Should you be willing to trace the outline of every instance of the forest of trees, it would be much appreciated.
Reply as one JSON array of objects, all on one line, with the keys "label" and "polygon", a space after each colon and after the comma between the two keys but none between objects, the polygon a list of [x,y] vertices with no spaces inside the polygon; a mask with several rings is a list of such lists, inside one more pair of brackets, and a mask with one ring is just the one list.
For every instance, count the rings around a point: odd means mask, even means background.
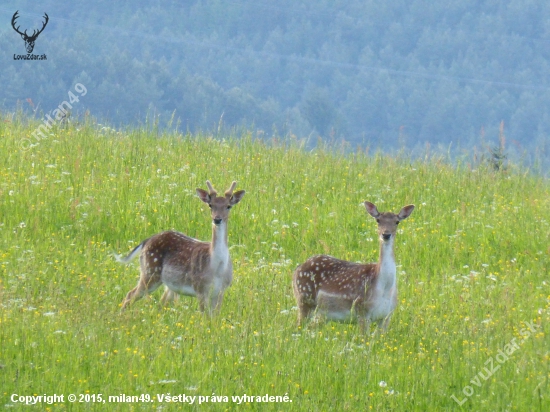
[{"label": "forest of trees", "polygon": [[[502,123],[509,150],[526,156],[529,162],[550,163],[550,3],[532,0],[454,0],[391,0],[383,1],[361,0],[283,0],[272,2],[265,0],[114,1],[34,2],[28,1],[5,1],[0,7],[0,110],[13,111],[20,108],[41,118],[57,107],[76,83],[84,84],[89,92],[74,108],[74,117],[85,112],[113,126],[143,122],[147,115],[157,115],[163,125],[174,115],[183,130],[212,130],[220,125],[253,127],[264,131],[265,136],[293,134],[299,137],[320,137],[373,148],[422,150],[427,144],[460,152],[497,144]],[[11,26],[11,18],[18,9],[21,27],[40,28],[45,11],[49,16],[49,24],[36,41],[34,53],[47,55],[47,60],[33,61],[14,60],[14,54],[25,54],[24,42]]]}]

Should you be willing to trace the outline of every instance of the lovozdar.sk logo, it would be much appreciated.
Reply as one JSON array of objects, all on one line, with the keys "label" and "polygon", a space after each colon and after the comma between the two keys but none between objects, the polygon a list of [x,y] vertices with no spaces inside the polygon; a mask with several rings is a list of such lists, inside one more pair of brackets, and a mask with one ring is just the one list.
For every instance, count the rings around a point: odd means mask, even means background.
[{"label": "lovozdar.sk logo", "polygon": [[27,32],[27,28],[24,32],[20,31],[20,26],[15,27],[17,23],[16,21],[19,16],[17,10],[13,16],[11,22],[13,29],[19,34],[20,34],[25,43],[25,47],[28,55],[14,55],[14,60],[46,60],[47,58],[46,54],[38,55],[32,54],[35,45],[35,41],[45,28],[49,21],[49,17],[47,13],[44,13],[44,21],[41,29],[37,30],[33,30],[33,32],[30,36]]}]

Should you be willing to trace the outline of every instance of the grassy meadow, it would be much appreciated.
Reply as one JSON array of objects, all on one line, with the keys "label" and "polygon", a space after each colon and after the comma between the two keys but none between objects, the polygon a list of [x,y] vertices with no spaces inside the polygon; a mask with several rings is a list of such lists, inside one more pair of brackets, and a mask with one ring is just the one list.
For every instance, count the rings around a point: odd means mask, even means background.
[{"label": "grassy meadow", "polygon": [[[550,262],[550,187],[548,181],[513,168],[504,173],[460,162],[453,167],[433,157],[419,160],[321,148],[305,151],[296,140],[262,142],[246,134],[225,140],[202,135],[175,134],[164,136],[140,128],[120,132],[91,122],[52,129],[51,136],[30,148],[26,143],[39,123],[22,117],[5,115],[0,121],[0,407],[27,411],[19,396],[64,394],[64,402],[34,405],[33,410],[201,410],[324,411],[403,410],[550,411]],[[146,237],[172,228],[203,240],[211,240],[211,222],[208,209],[195,195],[195,187],[205,188],[207,178],[222,192],[234,179],[248,194],[231,212],[228,231],[235,280],[226,293],[220,316],[211,319],[199,313],[197,299],[184,297],[164,307],[160,305],[160,290],[121,313],[120,302],[139,279],[138,259],[125,266],[116,262],[112,253],[127,253]],[[400,225],[396,245],[399,303],[386,334],[362,334],[356,324],[327,323],[299,328],[291,282],[293,268],[313,254],[326,253],[346,260],[368,262],[378,260],[376,222],[364,211],[363,200],[373,201],[380,211],[398,212],[403,205],[415,203],[414,214]],[[231,397],[277,395],[290,402],[239,402]],[[108,396],[121,395],[150,397],[151,402],[109,403]],[[180,403],[165,403],[167,395],[187,395]],[[68,402],[68,394],[77,394],[77,402]]]}]

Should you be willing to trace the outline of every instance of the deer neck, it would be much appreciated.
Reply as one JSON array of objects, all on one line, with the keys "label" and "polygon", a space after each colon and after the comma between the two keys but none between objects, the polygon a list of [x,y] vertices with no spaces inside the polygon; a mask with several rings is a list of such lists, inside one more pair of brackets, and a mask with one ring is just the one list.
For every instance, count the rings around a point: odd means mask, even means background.
[{"label": "deer neck", "polygon": [[393,245],[393,236],[388,242],[380,241],[380,255],[378,265],[378,287],[383,290],[388,290],[395,286],[396,282],[396,265]]},{"label": "deer neck", "polygon": [[229,260],[228,236],[227,225],[227,221],[222,221],[222,223],[218,225],[212,224],[212,233],[211,254],[212,262],[217,266],[219,265],[226,266]]}]

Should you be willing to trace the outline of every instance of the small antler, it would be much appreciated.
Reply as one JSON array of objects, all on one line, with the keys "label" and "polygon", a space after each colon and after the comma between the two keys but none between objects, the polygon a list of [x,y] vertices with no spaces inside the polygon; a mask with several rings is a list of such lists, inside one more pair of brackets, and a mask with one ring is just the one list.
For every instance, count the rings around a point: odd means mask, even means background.
[{"label": "small antler", "polygon": [[231,198],[232,195],[235,188],[237,184],[237,182],[235,181],[233,181],[230,187],[225,193],[226,198]]},{"label": "small antler", "polygon": [[16,21],[19,16],[18,15],[18,11],[16,11],[13,16],[11,21],[13,29],[19,34],[21,35],[25,35],[26,34],[26,30],[25,33],[20,32],[19,29],[20,26],[19,25],[16,29],[15,23],[16,25]]},{"label": "small antler", "polygon": [[29,38],[33,39],[36,39],[38,36],[45,28],[48,23],[49,19],[49,17],[46,12],[45,14],[44,12],[44,16],[45,22],[44,20],[43,26],[40,30],[36,31],[37,30],[33,30],[33,35]]},{"label": "small antler", "polygon": [[206,182],[207,188],[208,186],[210,196],[214,196],[214,198],[217,194],[217,192],[213,187],[210,181],[208,179]]}]

